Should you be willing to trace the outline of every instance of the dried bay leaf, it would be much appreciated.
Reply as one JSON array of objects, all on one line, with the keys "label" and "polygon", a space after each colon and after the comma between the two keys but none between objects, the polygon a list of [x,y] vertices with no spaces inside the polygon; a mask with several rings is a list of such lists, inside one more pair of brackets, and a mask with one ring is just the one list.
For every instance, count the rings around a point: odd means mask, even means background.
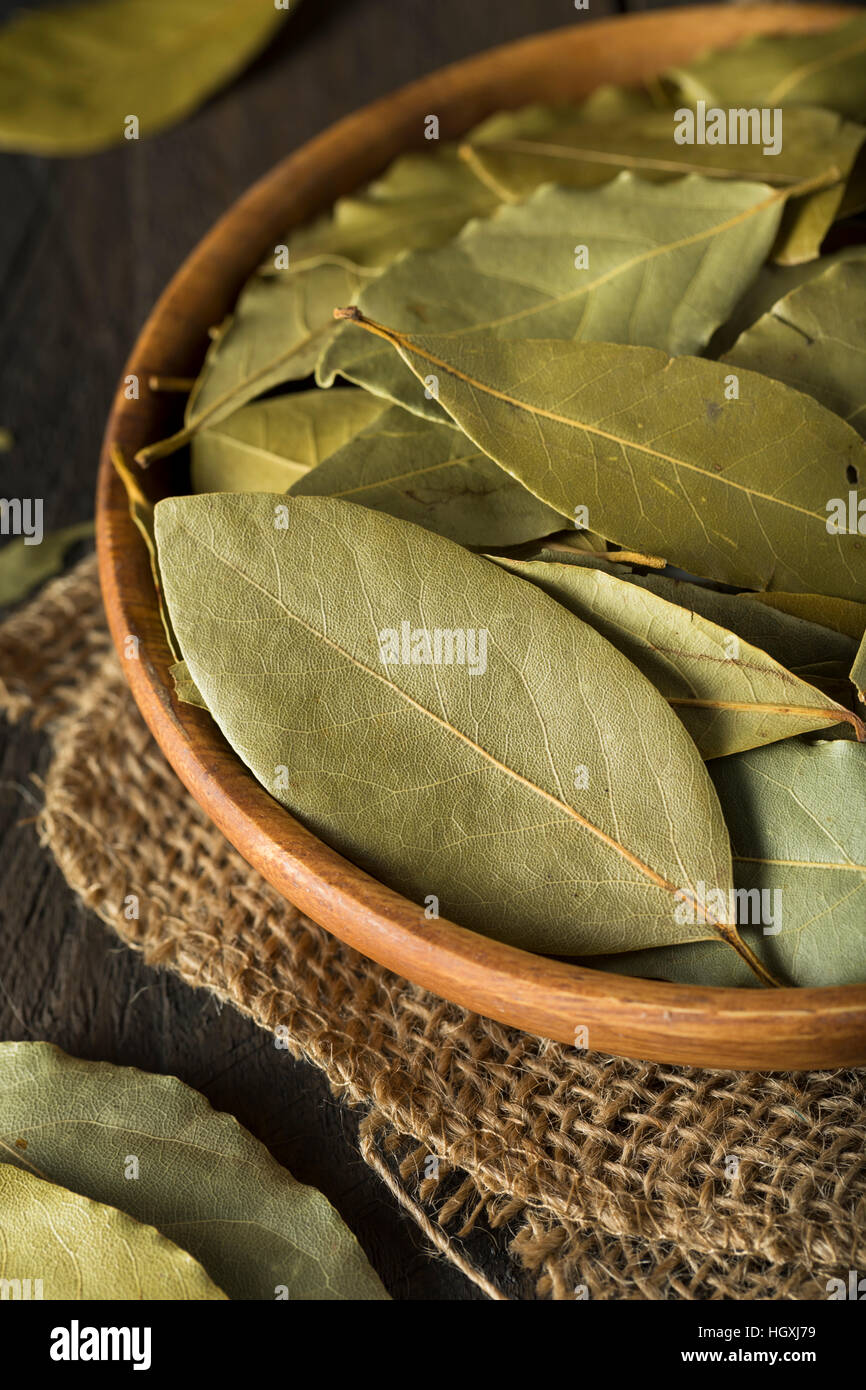
[{"label": "dried bay leaf", "polygon": [[725,400],[725,365],[700,358],[670,358],[657,349],[608,344],[402,334],[369,320],[353,307],[344,316],[392,345],[421,381],[435,372],[440,402],[467,436],[545,502],[568,516],[578,504],[587,507],[590,525],[629,548],[664,555],[675,565],[727,584],[807,592],[823,586],[835,597],[859,599],[866,590],[866,546],[857,534],[827,532],[827,500],[853,492],[848,476],[866,476],[866,445],[847,424],[806,395],[755,373],[739,370],[739,400]]},{"label": "dried bay leaf", "polygon": [[[666,97],[652,78],[651,85],[637,86],[623,86],[611,83],[602,84],[580,103],[578,108],[583,118],[589,120],[610,121],[640,114],[669,105]],[[513,113],[509,111],[502,111],[488,118],[472,131],[467,138],[472,139],[485,133],[492,136],[491,125],[498,119],[507,120]],[[539,110],[544,111],[546,107],[539,105]]]},{"label": "dried bay leaf", "polygon": [[[819,256],[824,241],[834,222],[843,218],[850,174],[846,172],[844,179],[801,198],[792,198],[786,205],[779,236],[772,252],[772,260],[781,265],[790,267],[809,262]],[[851,170],[855,161],[844,162],[847,170]],[[854,129],[866,134],[866,128],[854,126]]]},{"label": "dried bay leaf", "polygon": [[460,154],[479,177],[504,200],[521,200],[544,182],[579,188],[599,187],[625,168],[651,180],[671,180],[691,174],[722,181],[730,179],[792,187],[831,171],[835,182],[848,174],[866,133],[855,122],[843,120],[833,112],[819,109],[785,111],[783,149],[776,155],[766,157],[760,144],[678,144],[674,141],[675,121],[674,108],[641,111],[618,118],[588,121],[581,107],[534,106],[498,114],[476,129],[460,147]]},{"label": "dried bay leaf", "polygon": [[75,543],[92,538],[94,534],[94,522],[85,521],[45,534],[39,544],[28,544],[25,536],[16,537],[0,549],[0,606],[11,604],[22,600],[42,584],[62,571],[66,554]]},{"label": "dried bay leaf", "polygon": [[[457,342],[482,336],[572,339],[644,344],[675,353],[698,352],[730,312],[767,255],[779,225],[781,195],[763,185],[736,183],[717,184],[695,177],[660,186],[646,185],[626,172],[604,188],[590,193],[552,187],[541,188],[521,206],[506,206],[487,220],[470,222],[457,239],[440,249],[405,256],[363,289],[357,304],[364,314],[405,332],[446,333]],[[316,370],[320,384],[329,386],[338,373],[421,414],[441,420],[444,411],[420,390],[407,369],[388,348],[347,328],[329,343]],[[589,268],[576,268],[576,242],[587,249]]]},{"label": "dried bay leaf", "polygon": [[[741,932],[770,969],[789,982],[803,987],[859,983],[866,980],[866,823],[860,811],[866,792],[866,746],[857,743],[792,740],[745,753],[708,765],[731,832],[735,882],[741,894],[766,892],[768,913],[780,930],[765,935],[761,925],[741,925]],[[709,942],[682,947],[652,950],[589,960],[587,964],[623,973],[707,985],[748,987],[757,981],[733,953]]]},{"label": "dried bay leaf", "polygon": [[644,114],[653,110],[670,108],[670,101],[666,94],[657,87],[653,78],[652,85],[626,86],[604,82],[579,103],[563,101],[554,106],[541,102],[530,104],[514,109],[504,109],[494,112],[483,120],[466,135],[466,141],[492,142],[502,138],[507,138],[515,133],[514,121],[520,122],[520,130],[533,129],[546,130],[551,111],[557,112],[563,117],[577,117],[586,121],[596,120],[606,122]]},{"label": "dried bay leaf", "polygon": [[[570,554],[575,551],[598,557],[608,557],[608,539],[588,529],[576,529],[572,531],[560,531],[545,541],[546,548],[565,551]],[[664,562],[659,557],[655,557],[663,568]],[[643,557],[648,564],[654,557]],[[512,558],[525,558],[519,555]]]},{"label": "dried bay leaf", "polygon": [[75,155],[123,142],[129,112],[138,118],[141,135],[150,135],[182,119],[244,68],[279,28],[288,7],[276,8],[272,0],[93,0],[15,14],[0,31],[0,148],[44,155]]},{"label": "dried bay leaf", "polygon": [[363,287],[395,256],[414,247],[429,247],[448,240],[468,218],[484,216],[498,201],[462,164],[451,145],[444,145],[433,154],[401,156],[381,177],[356,196],[338,200],[331,212],[287,234],[288,270],[261,269],[245,286],[234,311],[215,337],[187,406],[183,430],[138,452],[140,464],[174,451],[205,426],[212,426],[247,402],[283,383],[300,380],[313,372],[317,361],[336,329],[331,312],[336,304],[353,302]]},{"label": "dried bay leaf", "polygon": [[844,195],[837,214],[837,220],[841,221],[858,216],[866,210],[866,147],[862,148],[847,180]]},{"label": "dried bay leaf", "polygon": [[172,436],[141,449],[135,457],[141,465],[174,452],[205,426],[213,426],[258,395],[286,382],[298,380],[310,375],[325,344],[334,332],[332,313],[336,294],[351,302],[372,273],[328,261],[290,274],[275,276],[254,275],[240,295],[233,315],[223,324],[210,345],[202,371],[188,400],[184,427]]},{"label": "dried bay leaf", "polygon": [[[795,673],[830,699],[842,705],[856,715],[856,698],[852,691],[850,679],[841,678],[834,672],[827,673],[819,666]],[[827,733],[817,730],[813,737],[828,738],[856,738],[858,725],[846,723]]]},{"label": "dried bay leaf", "polygon": [[439,245],[451,239],[469,218],[484,216],[498,205],[499,199],[468,169],[454,144],[444,143],[433,151],[401,155],[390,165],[384,176],[368,185],[362,192],[337,200],[332,211],[290,234],[290,273],[325,259],[342,259],[367,269],[381,268],[410,246],[417,249]]},{"label": "dried bay leaf", "polygon": [[745,592],[739,595],[740,600],[756,602],[846,635],[858,643],[866,630],[866,603],[829,597],[819,594],[778,592],[764,593]]},{"label": "dried bay leaf", "polygon": [[786,670],[763,651],[695,613],[593,567],[499,558],[497,563],[544,590],[583,621],[589,623],[641,670],[682,720],[704,759],[724,757],[805,732],[847,723],[865,740],[866,730],[856,716]]},{"label": "dried bay leaf", "polygon": [[866,258],[838,264],[789,293],[738,339],[722,360],[735,366],[763,373],[811,396],[844,419],[862,435],[866,437]]},{"label": "dried bay leaf", "polygon": [[[106,1300],[180,1300],[184,1301],[225,1300],[226,1296],[208,1277],[199,1262],[151,1226],[140,1223],[116,1208],[100,1203],[0,1161],[0,1280],[6,1297],[8,1288],[23,1285],[30,1290],[28,1296],[57,1301]],[[40,1293],[34,1292],[34,1278]]]},{"label": "dried bay leaf", "polygon": [[155,586],[158,592],[160,587],[156,547],[153,525],[153,504],[143,491],[133,470],[129,467],[119,446],[113,445],[111,451],[112,464],[125,489],[130,515],[147,549]]},{"label": "dried bay leaf", "polygon": [[866,247],[854,245],[796,265],[766,265],[761,268],[727,320],[716,332],[707,347],[706,356],[719,357],[730,349],[741,335],[772,309],[774,305],[793,291],[836,265],[866,258]]},{"label": "dried bay leaf", "polygon": [[481,127],[460,149],[473,171],[504,200],[522,198],[545,181],[580,188],[593,188],[613,177],[617,170],[631,169],[643,180],[669,180],[693,173],[721,181],[733,179],[773,184],[789,191],[789,201],[774,258],[796,263],[816,256],[827,230],[842,210],[848,179],[866,137],[866,129],[827,110],[799,108],[784,112],[784,138],[780,152],[766,157],[760,144],[676,144],[674,110],[650,111],[619,120],[587,121],[579,108],[532,108],[502,115],[492,129]]},{"label": "dried bay leaf", "polygon": [[617,562],[617,552],[609,552],[607,557],[577,553],[572,549],[544,542],[531,553],[509,558],[591,566],[628,583],[647,590],[662,599],[727,630],[751,645],[759,648],[789,670],[806,678],[806,673],[821,668],[824,674],[837,677],[847,672],[856,652],[856,642],[851,636],[768,604],[742,602],[757,596],[749,593],[733,594],[673,577],[666,573],[634,573]]},{"label": "dried bay leaf", "polygon": [[[451,425],[423,419],[378,397],[358,392],[387,410],[356,437],[291,486],[290,496],[334,496],[408,520],[469,547],[508,546],[546,535],[562,528],[562,516],[537,499]],[[317,392],[325,403],[350,391]]]},{"label": "dried bay leaf", "polygon": [[269,791],[336,849],[418,902],[435,893],[442,915],[531,949],[570,955],[719,935],[741,952],[742,944],[718,916],[683,928],[675,922],[677,894],[693,902],[698,880],[728,889],[731,880],[726,835],[706,771],[681,723],[645,678],[597,633],[531,585],[427,530],[336,499],[211,494],[162,500],[156,508],[157,539],[170,610],[193,679],[228,741]]},{"label": "dried bay leaf", "polygon": [[172,679],[176,697],[182,702],[206,709],[207,707],[190,674],[186,662],[182,660],[176,662],[168,669]]},{"label": "dried bay leaf", "polygon": [[125,489],[130,515],[146,547],[160,616],[169,649],[177,662],[179,656],[178,646],[164,602],[154,532],[153,505],[141,488],[138,478],[128,465],[118,445],[112,445],[110,451],[111,462]]},{"label": "dried bay leaf", "polygon": [[846,23],[820,33],[751,36],[730,47],[708,50],[690,64],[670,69],[665,75],[668,85],[674,89],[677,99],[693,102],[699,100],[725,107],[752,106],[785,108],[785,123],[792,105],[822,106],[856,120],[866,119],[866,17],[859,16]]},{"label": "dried bay leaf", "polygon": [[[575,536],[579,538],[576,543],[566,544],[551,539],[546,545],[553,553],[549,558],[555,561],[559,558],[557,552],[563,550],[570,553],[576,550],[581,553],[589,560],[603,561],[613,565],[644,565],[656,570],[665,570],[666,562],[663,557],[646,555],[639,552],[622,550],[610,545],[604,537],[592,532],[575,532]],[[521,556],[512,556],[508,558],[522,559],[527,557]]]},{"label": "dried bay leaf", "polygon": [[562,517],[542,503],[478,449],[452,425],[425,421],[368,392],[351,388],[328,392],[317,389],[253,403],[194,436],[191,442],[193,491],[289,491],[293,495],[337,495],[415,522],[474,548],[515,544],[550,534],[562,526]]},{"label": "dried bay leaf", "polygon": [[195,492],[224,491],[282,491],[288,488],[389,409],[386,401],[353,388],[326,394],[318,390],[302,391],[250,404],[197,433],[191,441],[191,482]]},{"label": "dried bay leaf", "polygon": [[[278,1286],[287,1286],[291,1300],[384,1300],[388,1297],[354,1238],[322,1194],[295,1181],[233,1117],[212,1110],[205,1098],[173,1077],[74,1059],[47,1043],[0,1043],[0,1179],[12,1163],[35,1171],[94,1200],[106,1202],[151,1225],[196,1258],[232,1299],[274,1299]],[[139,1160],[137,1180],[126,1180],[125,1171],[130,1153]]]},{"label": "dried bay leaf", "polygon": [[[609,123],[642,116],[659,108],[667,110],[671,105],[667,97],[646,87],[626,87],[604,83],[580,103],[562,102],[557,104],[533,103],[514,109],[499,110],[484,119],[465,136],[457,153],[471,166],[474,147],[496,147],[502,142],[524,138],[542,143],[561,126],[594,121]],[[514,191],[505,185],[498,196],[509,199],[514,197]],[[488,176],[488,170],[481,164],[477,175],[485,180]],[[550,181],[558,182],[554,175]],[[532,191],[528,185],[524,192]]]}]

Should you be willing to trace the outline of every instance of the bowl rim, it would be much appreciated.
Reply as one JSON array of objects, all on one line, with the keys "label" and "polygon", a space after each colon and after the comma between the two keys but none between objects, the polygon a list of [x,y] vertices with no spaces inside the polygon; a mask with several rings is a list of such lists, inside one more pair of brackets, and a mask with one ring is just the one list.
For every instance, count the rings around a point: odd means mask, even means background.
[{"label": "bowl rim", "polygon": [[[248,275],[285,232],[376,175],[397,154],[420,145],[424,116],[438,112],[441,138],[454,138],[495,109],[590,92],[602,80],[640,80],[705,48],[753,33],[818,31],[862,12],[849,6],[772,4],[736,9],[708,6],[615,16],[533,36],[442,68],[343,118],[284,159],[232,204],[179,267],[152,310],[123,369],[105,431],[99,466],[96,511],[100,580],[112,638],[135,701],[168,761],[199,805],[247,861],[284,897],[337,937],[387,968],[446,999],[505,1024],[573,1045],[584,1027],[586,1047],[639,1060],[770,1071],[866,1063],[866,984],[766,991],[695,986],[632,978],[538,956],[441,919],[427,919],[423,908],[380,883],[318,839],[267,793],[228,745],[209,714],[175,700],[168,671],[173,659],[162,629],[150,561],[110,458],[116,446],[128,457],[166,432],[167,400],[146,388],[150,374],[185,377],[203,360],[209,326],[222,320]],[[166,459],[142,475],[142,484],[162,496]],[[138,399],[127,399],[125,385],[131,375],[141,384]]]}]

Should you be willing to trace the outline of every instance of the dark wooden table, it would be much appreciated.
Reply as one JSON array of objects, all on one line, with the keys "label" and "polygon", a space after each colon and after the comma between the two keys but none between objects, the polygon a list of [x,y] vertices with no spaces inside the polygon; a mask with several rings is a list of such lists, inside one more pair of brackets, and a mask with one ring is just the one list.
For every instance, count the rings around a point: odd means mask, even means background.
[{"label": "dark wooden table", "polygon": [[[265,54],[232,86],[184,124],[160,136],[77,160],[0,157],[0,360],[3,364],[0,421],[15,437],[13,452],[0,456],[0,495],[44,497],[46,530],[92,515],[96,461],[107,408],[128,349],[162,286],[219,213],[283,155],[349,111],[434,68],[512,38],[652,4],[591,0],[590,11],[577,11],[571,0],[306,0]],[[77,902],[26,820],[36,811],[31,773],[44,769],[48,749],[38,734],[0,728],[0,1038],[50,1040],[73,1055],[175,1074],[248,1126],[297,1177],[322,1189],[351,1226],[395,1299],[455,1299],[483,1297],[461,1274],[427,1252],[424,1240],[356,1152],[356,1119],[333,1100],[318,1070],[275,1050],[271,1039],[229,1007],[144,964]],[[530,1296],[510,1278],[502,1242],[481,1231],[472,1241],[471,1256],[512,1296]],[[0,18],[22,5],[0,0]]]}]

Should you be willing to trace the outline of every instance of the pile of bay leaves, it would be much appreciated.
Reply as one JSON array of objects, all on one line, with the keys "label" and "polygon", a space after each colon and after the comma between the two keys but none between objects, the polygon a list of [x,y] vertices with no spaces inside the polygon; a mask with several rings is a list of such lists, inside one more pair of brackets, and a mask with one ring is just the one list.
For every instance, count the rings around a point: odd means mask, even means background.
[{"label": "pile of bay leaves", "polygon": [[[175,649],[178,696],[206,706],[237,753],[276,798],[346,857],[437,915],[527,949],[638,975],[724,986],[845,983],[866,980],[866,731],[858,713],[866,666],[866,251],[855,216],[866,204],[866,18],[819,35],[758,39],[669,73],[645,90],[602,88],[578,108],[536,106],[494,115],[463,140],[399,157],[378,181],[290,235],[246,286],[230,319],[216,329],[179,433],[142,451],[139,464],[190,445],[192,495],[166,498],[154,510],[159,572]],[[689,110],[694,144],[679,140]]]}]

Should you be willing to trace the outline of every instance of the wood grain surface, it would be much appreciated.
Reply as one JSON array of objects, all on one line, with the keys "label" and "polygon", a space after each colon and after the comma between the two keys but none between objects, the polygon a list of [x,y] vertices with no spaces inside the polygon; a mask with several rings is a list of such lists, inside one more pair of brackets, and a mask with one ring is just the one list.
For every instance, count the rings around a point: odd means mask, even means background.
[{"label": "wood grain surface", "polygon": [[[98,445],[122,361],[163,285],[213,222],[257,176],[336,119],[432,69],[513,38],[617,12],[611,0],[592,0],[591,14],[576,12],[568,0],[506,0],[467,6],[463,0],[309,0],[242,79],[176,130],[85,159],[60,161],[11,156],[0,158],[0,268],[4,291],[0,313],[0,355],[3,365],[0,424],[12,431],[16,447],[0,459],[4,496],[43,495],[48,528],[91,515]],[[332,1101],[317,1070],[292,1060],[247,1020],[168,975],[147,968],[75,901],[32,830],[39,792],[31,777],[45,766],[47,750],[39,735],[3,729],[0,755],[0,1037],[52,1040],[73,1054],[177,1074],[246,1124],[299,1178],[320,1185],[348,1221],[395,1298],[475,1298],[480,1293],[441,1260],[427,1257],[422,1238],[356,1154],[354,1118]],[[481,1229],[472,1239],[469,1254],[504,1291],[519,1297],[528,1290],[514,1282],[503,1239]],[[2,0],[0,17],[21,5]]]}]

